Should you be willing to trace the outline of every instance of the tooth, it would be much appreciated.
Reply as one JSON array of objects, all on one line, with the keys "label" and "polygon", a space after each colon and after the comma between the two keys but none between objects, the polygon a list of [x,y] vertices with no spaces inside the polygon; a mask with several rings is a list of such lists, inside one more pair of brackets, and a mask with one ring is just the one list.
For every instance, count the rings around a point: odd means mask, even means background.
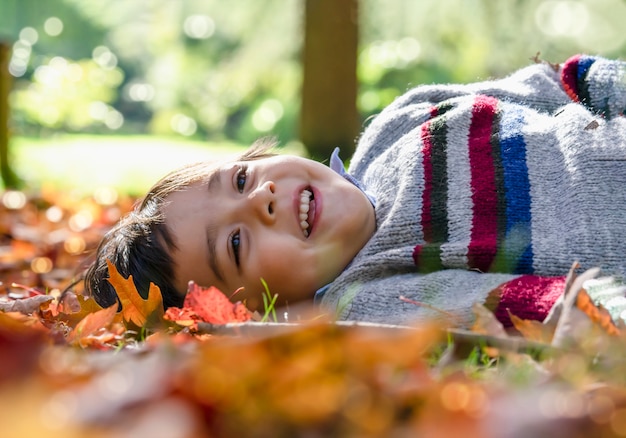
[{"label": "tooth", "polygon": [[311,192],[305,189],[304,191],[303,189],[301,196],[308,198],[311,196]]},{"label": "tooth", "polygon": [[306,220],[302,220],[300,224],[302,229],[305,230],[306,230],[307,227],[308,229],[308,222],[307,224]]},{"label": "tooth", "polygon": [[301,213],[299,216],[299,217],[301,220],[302,221],[306,221],[308,218],[308,214],[304,213]]},{"label": "tooth", "polygon": [[310,208],[308,204],[301,204],[300,207],[300,212],[303,213],[308,213]]},{"label": "tooth", "polygon": [[309,234],[307,230],[303,230],[303,232],[306,238],[307,237],[308,237]]}]

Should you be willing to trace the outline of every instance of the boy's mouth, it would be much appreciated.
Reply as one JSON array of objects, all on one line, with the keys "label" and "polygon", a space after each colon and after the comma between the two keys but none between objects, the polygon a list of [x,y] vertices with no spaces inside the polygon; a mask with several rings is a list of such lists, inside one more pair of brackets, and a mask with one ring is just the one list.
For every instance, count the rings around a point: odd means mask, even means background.
[{"label": "boy's mouth", "polygon": [[313,193],[312,188],[308,187],[301,191],[300,197],[299,212],[300,226],[305,238],[308,238],[312,230],[312,225],[314,221],[315,217],[315,202]]}]

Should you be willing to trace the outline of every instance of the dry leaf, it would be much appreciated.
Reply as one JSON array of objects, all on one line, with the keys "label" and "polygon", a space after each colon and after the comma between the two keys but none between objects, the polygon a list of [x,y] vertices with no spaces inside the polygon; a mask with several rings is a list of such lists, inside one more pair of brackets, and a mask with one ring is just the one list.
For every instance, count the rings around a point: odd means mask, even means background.
[{"label": "dry leaf", "polygon": [[109,281],[113,286],[119,298],[122,309],[122,317],[125,325],[130,325],[140,329],[148,324],[156,324],[161,321],[164,313],[162,297],[160,290],[155,284],[151,283],[150,285],[147,299],[143,299],[137,290],[133,282],[132,275],[126,279],[119,273],[114,265],[108,259],[107,261],[109,272]]},{"label": "dry leaf", "polygon": [[476,302],[472,307],[475,318],[474,323],[471,328],[473,332],[487,335],[506,338],[508,335],[501,322],[499,322],[493,313],[483,305]]},{"label": "dry leaf", "polygon": [[515,329],[527,340],[550,344],[554,335],[554,327],[535,320],[527,320],[520,318],[509,312],[509,315]]},{"label": "dry leaf", "polygon": [[77,295],[76,299],[81,308],[76,312],[71,313],[61,312],[58,317],[58,319],[66,323],[69,327],[74,327],[88,315],[94,313],[104,310],[94,299],[90,297],[86,297],[82,295]]},{"label": "dry leaf", "polygon": [[0,310],[4,312],[19,312],[25,314],[31,314],[39,310],[42,304],[47,303],[54,300],[54,297],[47,295],[36,295],[31,297],[5,301],[0,302]]},{"label": "dry leaf", "polygon": [[80,344],[80,341],[85,338],[94,334],[100,330],[109,326],[113,321],[117,311],[117,304],[114,305],[96,312],[86,315],[83,320],[80,321],[68,336],[67,342],[71,344]]},{"label": "dry leaf", "polygon": [[588,316],[594,324],[602,328],[607,333],[611,335],[619,335],[620,331],[615,324],[606,308],[596,306],[591,299],[586,291],[583,289],[579,291],[576,302],[576,306]]},{"label": "dry leaf", "polygon": [[597,276],[599,272],[599,268],[593,268],[586,271],[579,276],[574,275],[573,268],[569,274],[561,310],[552,341],[552,345],[556,347],[564,347],[572,343],[577,343],[581,336],[585,336],[589,331],[592,325],[590,320],[586,314],[579,309],[576,305],[578,294],[582,289],[584,282]]}]

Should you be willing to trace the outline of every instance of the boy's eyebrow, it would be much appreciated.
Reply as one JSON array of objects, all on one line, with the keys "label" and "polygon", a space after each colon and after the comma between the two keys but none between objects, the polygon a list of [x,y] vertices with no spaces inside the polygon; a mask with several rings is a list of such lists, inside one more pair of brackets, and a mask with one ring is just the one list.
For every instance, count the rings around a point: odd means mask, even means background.
[{"label": "boy's eyebrow", "polygon": [[[216,248],[217,244],[217,228],[209,225],[205,231],[208,251],[208,263],[211,269],[220,282],[224,283],[223,271],[219,265],[218,261]],[[221,187],[222,183],[221,178],[222,174],[219,170],[215,170],[208,177],[207,187],[210,194]]]},{"label": "boy's eyebrow", "polygon": [[223,272],[218,263],[216,247],[217,235],[217,229],[209,225],[206,229],[206,237],[208,252],[208,263],[211,269],[220,282],[224,283],[224,279]]},{"label": "boy's eyebrow", "polygon": [[221,187],[222,183],[221,179],[222,173],[219,169],[212,171],[211,173],[208,177],[207,186],[208,191],[211,192]]}]

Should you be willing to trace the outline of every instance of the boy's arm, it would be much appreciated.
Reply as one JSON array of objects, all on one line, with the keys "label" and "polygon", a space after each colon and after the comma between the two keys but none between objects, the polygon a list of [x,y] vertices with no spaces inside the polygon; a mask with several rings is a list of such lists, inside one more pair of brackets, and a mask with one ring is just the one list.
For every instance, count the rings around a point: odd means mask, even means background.
[{"label": "boy's arm", "polygon": [[564,290],[565,277],[543,277],[532,275],[515,275],[450,269],[425,274],[411,273],[393,275],[381,278],[373,278],[364,282],[341,288],[331,288],[322,301],[326,306],[336,310],[340,319],[353,320],[364,320],[383,323],[410,324],[417,321],[432,318],[443,318],[457,325],[468,325],[472,320],[472,306],[477,303],[486,305],[504,325],[511,325],[508,311],[523,319],[543,320],[547,316],[553,305]]},{"label": "boy's arm", "polygon": [[626,63],[622,61],[610,60],[604,58],[584,55],[576,55],[567,60],[563,65],[561,71],[561,81],[564,89],[574,102],[579,102],[595,113],[608,118],[626,114]]},{"label": "boy's arm", "polygon": [[[443,270],[427,274],[405,274],[376,279],[349,287],[334,304],[340,319],[351,320],[364,320],[382,323],[411,324],[427,318],[442,318],[455,325],[468,325],[473,320],[472,307],[476,302],[485,305],[504,326],[512,326],[509,313],[523,319],[543,321],[564,292],[566,276],[511,275],[460,270]],[[626,307],[626,285],[611,277],[603,277],[586,283],[585,287],[592,300],[606,308],[614,319],[624,318]],[[332,295],[328,297],[327,306],[332,302]]]},{"label": "boy's arm", "polygon": [[580,102],[592,111],[610,118],[619,114],[623,116],[626,109],[626,62],[597,57],[582,55],[575,55],[562,64],[537,63],[518,70],[505,78],[466,84],[451,84],[423,85],[410,90],[391,104],[390,109],[421,103],[436,104],[451,98],[472,94],[481,94],[494,97],[502,100],[519,104],[541,111],[552,113],[564,105],[573,102]]}]

